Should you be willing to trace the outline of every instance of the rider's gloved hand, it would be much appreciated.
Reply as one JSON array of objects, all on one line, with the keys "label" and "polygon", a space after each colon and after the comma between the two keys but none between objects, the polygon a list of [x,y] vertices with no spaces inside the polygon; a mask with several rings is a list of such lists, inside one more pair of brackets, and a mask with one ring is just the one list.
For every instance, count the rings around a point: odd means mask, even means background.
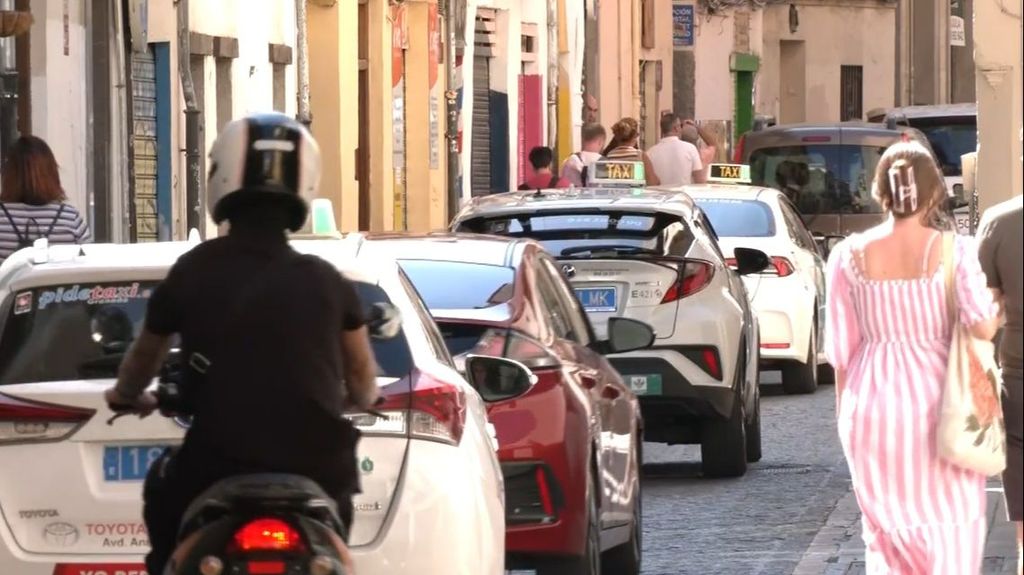
[{"label": "rider's gloved hand", "polygon": [[156,397],[151,393],[147,391],[133,398],[126,397],[119,392],[115,387],[111,387],[104,392],[104,397],[108,406],[112,411],[119,412],[131,412],[136,413],[141,417],[145,417],[152,413],[157,407],[158,403]]}]

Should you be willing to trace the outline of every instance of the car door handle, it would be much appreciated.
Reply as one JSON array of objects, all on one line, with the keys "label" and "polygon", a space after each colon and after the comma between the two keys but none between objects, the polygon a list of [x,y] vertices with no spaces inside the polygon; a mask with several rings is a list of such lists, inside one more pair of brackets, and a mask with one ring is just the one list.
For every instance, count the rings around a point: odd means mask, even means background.
[{"label": "car door handle", "polygon": [[581,375],[580,379],[582,386],[586,389],[593,389],[597,386],[597,381],[594,377],[587,375]]},{"label": "car door handle", "polygon": [[601,395],[605,399],[613,400],[618,398],[622,393],[613,385],[610,384],[603,387]]}]

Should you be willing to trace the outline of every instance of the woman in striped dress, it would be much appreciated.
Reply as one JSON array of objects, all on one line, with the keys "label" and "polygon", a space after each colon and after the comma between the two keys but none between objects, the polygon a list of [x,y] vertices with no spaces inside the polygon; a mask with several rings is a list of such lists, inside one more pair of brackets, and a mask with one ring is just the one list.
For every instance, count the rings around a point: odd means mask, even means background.
[{"label": "woman in striped dress", "polygon": [[2,171],[2,180],[0,184],[0,263],[17,250],[33,245],[34,240],[45,237],[52,244],[81,244],[91,240],[90,230],[80,214],[72,205],[66,203],[66,194],[61,186],[56,159],[46,142],[36,136],[21,136],[11,147]]},{"label": "woman in striped dress", "polygon": [[627,117],[614,124],[612,128],[613,137],[606,147],[602,154],[606,159],[613,160],[643,161],[645,166],[646,185],[651,186],[660,185],[660,181],[647,154],[638,148],[640,134],[637,120]]},{"label": "woman in striped dress", "polygon": [[[985,535],[985,476],[949,464],[937,456],[936,435],[952,327],[948,319],[942,266],[943,242],[937,215],[946,195],[942,175],[928,151],[917,143],[903,142],[888,148],[877,166],[872,194],[890,216],[885,223],[845,240],[833,250],[828,263],[826,352],[837,373],[837,408],[839,433],[861,511],[868,573],[894,575],[971,575],[980,571]],[[972,238],[957,236],[953,244],[954,282],[959,318],[979,337],[991,339],[995,333],[998,310],[987,288]]]}]

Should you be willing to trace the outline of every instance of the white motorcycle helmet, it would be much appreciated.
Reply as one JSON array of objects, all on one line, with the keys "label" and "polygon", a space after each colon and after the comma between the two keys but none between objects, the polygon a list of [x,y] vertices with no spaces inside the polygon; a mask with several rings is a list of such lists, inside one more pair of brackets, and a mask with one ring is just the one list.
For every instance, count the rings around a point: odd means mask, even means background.
[{"label": "white motorcycle helmet", "polygon": [[207,195],[207,204],[212,218],[217,224],[230,219],[239,207],[251,201],[278,200],[289,212],[289,229],[294,232],[302,228],[307,216],[309,200],[315,196],[320,181],[322,165],[319,147],[307,128],[291,117],[278,113],[258,113],[230,122],[221,131],[210,150]]}]

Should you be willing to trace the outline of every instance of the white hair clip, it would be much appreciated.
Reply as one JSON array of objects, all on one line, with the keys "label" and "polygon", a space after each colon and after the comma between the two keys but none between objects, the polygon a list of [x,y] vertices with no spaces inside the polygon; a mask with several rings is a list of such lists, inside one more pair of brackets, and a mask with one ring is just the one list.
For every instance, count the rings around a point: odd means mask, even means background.
[{"label": "white hair clip", "polygon": [[906,201],[910,200],[910,213],[915,212],[918,207],[918,192],[915,179],[914,170],[912,166],[906,166],[906,181],[901,181],[903,180],[900,168],[896,167],[889,168],[888,175],[894,201],[892,209],[895,213],[906,213]]}]

